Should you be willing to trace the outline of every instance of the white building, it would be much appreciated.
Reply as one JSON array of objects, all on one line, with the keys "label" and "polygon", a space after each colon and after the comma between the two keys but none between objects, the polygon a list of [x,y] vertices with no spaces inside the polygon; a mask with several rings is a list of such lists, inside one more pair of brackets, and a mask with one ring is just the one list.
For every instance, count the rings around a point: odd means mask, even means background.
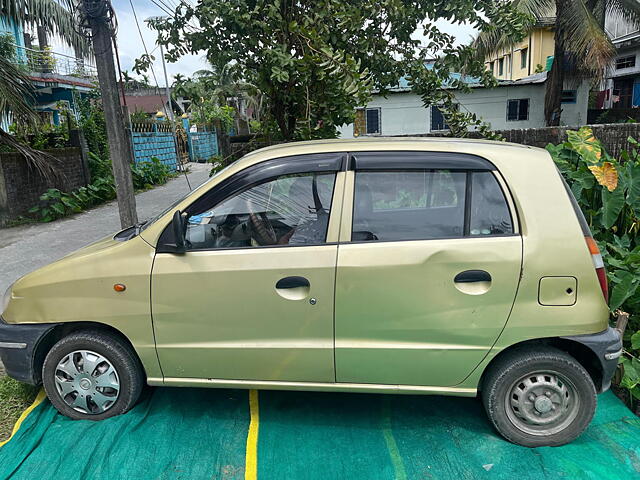
[{"label": "white building", "polygon": [[640,25],[627,21],[618,15],[607,15],[605,22],[605,29],[616,48],[616,56],[608,70],[604,86],[597,99],[597,108],[626,109],[640,107]]},{"label": "white building", "polygon": [[[477,114],[495,130],[545,127],[544,104],[546,71],[515,81],[501,81],[498,87],[492,88],[473,86],[471,93],[455,93],[460,110]],[[387,96],[375,95],[355,121],[365,123],[358,128],[366,135],[409,135],[435,133],[439,131],[446,131],[447,127],[437,107],[425,107],[417,94],[413,93],[408,86],[401,86],[393,89]],[[562,123],[566,125],[580,125],[586,123],[589,92],[588,81],[574,86],[566,85],[563,95],[562,114]],[[351,124],[339,128],[341,138],[354,138],[354,125]]]}]

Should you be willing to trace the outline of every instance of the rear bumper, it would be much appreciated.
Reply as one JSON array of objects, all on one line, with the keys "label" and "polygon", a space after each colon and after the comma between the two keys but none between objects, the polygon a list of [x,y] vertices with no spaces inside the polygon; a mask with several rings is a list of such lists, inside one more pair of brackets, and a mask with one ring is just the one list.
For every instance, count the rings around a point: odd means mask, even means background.
[{"label": "rear bumper", "polygon": [[41,372],[35,370],[35,356],[39,343],[51,329],[55,328],[56,324],[5,324],[0,317],[0,358],[6,370],[8,376],[22,382],[36,385],[40,383],[41,379]]},{"label": "rear bumper", "polygon": [[611,384],[611,380],[614,374],[619,361],[619,358],[622,354],[622,332],[616,329],[610,327],[606,330],[596,334],[580,335],[576,336],[562,337],[570,340],[578,342],[587,347],[595,354],[600,364],[602,371],[602,380],[601,385],[595,385],[600,393],[608,390]]}]

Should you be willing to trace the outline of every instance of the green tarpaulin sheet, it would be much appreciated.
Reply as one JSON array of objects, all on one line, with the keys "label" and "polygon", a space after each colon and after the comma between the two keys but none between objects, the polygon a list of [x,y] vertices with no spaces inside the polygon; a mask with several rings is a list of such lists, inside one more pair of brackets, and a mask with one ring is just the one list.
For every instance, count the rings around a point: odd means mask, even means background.
[{"label": "green tarpaulin sheet", "polygon": [[[591,426],[578,440],[564,447],[528,449],[507,443],[493,431],[479,402],[474,399],[446,397],[261,391],[253,413],[257,436],[257,479],[512,479],[524,480],[563,479],[640,479],[640,421],[611,393],[601,394],[596,416]],[[128,414],[101,422],[71,421],[57,413],[48,402],[39,405],[24,421],[13,439],[0,449],[0,479],[244,479],[245,463],[253,453],[247,454],[251,417],[248,391],[234,390],[156,388],[148,390],[139,405]]]}]

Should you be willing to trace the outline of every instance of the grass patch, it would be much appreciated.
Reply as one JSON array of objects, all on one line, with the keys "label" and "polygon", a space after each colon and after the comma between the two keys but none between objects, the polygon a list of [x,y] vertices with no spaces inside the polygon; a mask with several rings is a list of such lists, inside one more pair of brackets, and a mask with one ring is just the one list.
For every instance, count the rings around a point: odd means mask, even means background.
[{"label": "grass patch", "polygon": [[0,376],[0,441],[6,440],[11,434],[14,425],[21,414],[34,400],[38,392],[38,387],[18,382],[6,376]]}]

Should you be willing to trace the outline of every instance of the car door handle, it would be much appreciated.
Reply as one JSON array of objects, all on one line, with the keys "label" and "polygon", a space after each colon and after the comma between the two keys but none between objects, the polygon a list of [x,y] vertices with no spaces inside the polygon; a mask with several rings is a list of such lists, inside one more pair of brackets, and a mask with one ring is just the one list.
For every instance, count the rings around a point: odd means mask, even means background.
[{"label": "car door handle", "polygon": [[291,277],[286,277],[279,280],[276,284],[276,289],[289,289],[305,287],[310,287],[310,282],[306,278],[299,276],[289,276]]},{"label": "car door handle", "polygon": [[455,283],[466,283],[487,282],[491,282],[492,278],[490,274],[483,270],[469,270],[458,273],[455,277],[454,280]]}]

